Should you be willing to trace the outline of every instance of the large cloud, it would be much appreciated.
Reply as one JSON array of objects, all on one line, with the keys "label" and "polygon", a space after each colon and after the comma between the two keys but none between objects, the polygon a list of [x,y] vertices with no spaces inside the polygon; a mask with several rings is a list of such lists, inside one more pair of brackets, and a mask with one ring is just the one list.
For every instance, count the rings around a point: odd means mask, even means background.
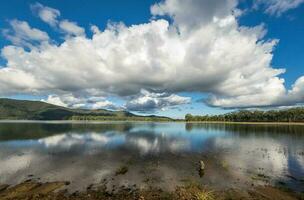
[{"label": "large cloud", "polygon": [[[291,91],[287,91],[284,85],[284,79],[278,77],[285,69],[276,69],[271,66],[274,48],[278,40],[262,40],[266,31],[263,26],[253,27],[243,27],[239,26],[235,12],[236,2],[231,0],[202,1],[198,0],[187,1],[173,0],[167,0],[151,7],[152,14],[159,16],[168,15],[173,19],[173,25],[164,19],[155,18],[146,24],[133,25],[128,27],[122,23],[114,24],[109,24],[105,30],[99,30],[97,26],[92,26],[93,36],[88,38],[81,29],[65,38],[64,42],[58,45],[43,42],[30,50],[26,50],[17,45],[3,47],[2,52],[3,58],[7,60],[7,65],[0,69],[0,80],[1,94],[23,93],[53,95],[61,96],[65,94],[70,94],[77,98],[90,96],[103,98],[109,96],[114,96],[129,100],[127,107],[137,110],[134,105],[147,109],[163,108],[172,105],[171,99],[163,103],[164,99],[149,101],[139,104],[144,97],[139,94],[144,90],[154,93],[154,97],[161,97],[163,92],[169,96],[179,92],[192,91],[210,94],[209,105],[223,107],[250,107],[294,104],[303,102],[303,78],[299,79]],[[63,20],[56,22],[60,26]],[[155,106],[146,106],[152,102]],[[189,103],[185,100],[180,103]],[[133,101],[128,99],[135,97]]]}]

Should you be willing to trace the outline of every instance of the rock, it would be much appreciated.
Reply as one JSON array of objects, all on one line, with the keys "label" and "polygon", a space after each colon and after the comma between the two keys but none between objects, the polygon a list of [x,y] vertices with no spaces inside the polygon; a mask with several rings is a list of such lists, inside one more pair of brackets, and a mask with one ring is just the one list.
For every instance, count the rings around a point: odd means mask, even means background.
[{"label": "rock", "polygon": [[200,164],[200,170],[205,170],[205,165],[203,161],[201,159]]},{"label": "rock", "polygon": [[138,200],[144,200],[146,199],[142,196],[139,196]]},{"label": "rock", "polygon": [[199,163],[199,173],[200,177],[203,177],[204,176],[205,166],[204,162],[201,160]]}]

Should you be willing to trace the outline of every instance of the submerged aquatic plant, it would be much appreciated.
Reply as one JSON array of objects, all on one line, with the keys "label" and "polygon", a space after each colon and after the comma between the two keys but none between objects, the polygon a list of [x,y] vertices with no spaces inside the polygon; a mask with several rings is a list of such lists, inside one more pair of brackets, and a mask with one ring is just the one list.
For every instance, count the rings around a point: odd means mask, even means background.
[{"label": "submerged aquatic plant", "polygon": [[115,173],[116,177],[118,175],[123,175],[127,173],[128,171],[128,167],[126,166],[122,166],[118,168]]}]

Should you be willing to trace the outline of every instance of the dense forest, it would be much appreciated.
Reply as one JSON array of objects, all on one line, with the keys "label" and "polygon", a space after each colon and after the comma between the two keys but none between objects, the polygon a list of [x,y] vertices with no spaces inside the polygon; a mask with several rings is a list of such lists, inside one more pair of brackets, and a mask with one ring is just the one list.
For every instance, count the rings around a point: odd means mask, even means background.
[{"label": "dense forest", "polygon": [[220,115],[215,115],[195,116],[188,114],[184,117],[186,121],[217,121],[238,122],[304,122],[304,108],[302,107],[298,107],[300,108],[295,108],[278,110],[274,110],[264,111],[256,110],[252,111],[248,110],[243,110]]}]

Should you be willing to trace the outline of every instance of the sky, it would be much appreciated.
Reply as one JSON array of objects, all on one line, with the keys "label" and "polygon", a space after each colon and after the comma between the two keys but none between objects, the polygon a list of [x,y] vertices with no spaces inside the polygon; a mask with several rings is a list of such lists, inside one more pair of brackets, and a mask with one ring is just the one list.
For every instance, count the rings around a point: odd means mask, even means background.
[{"label": "sky", "polygon": [[125,110],[144,115],[156,114],[176,118],[183,118],[186,113],[197,115],[226,113],[238,109],[261,109],[278,108],[304,105],[304,0],[147,0],[143,1],[133,0],[126,1],[118,0],[78,0],[72,1],[64,0],[11,0],[0,2],[0,97],[42,101],[62,106],[74,108]]}]

